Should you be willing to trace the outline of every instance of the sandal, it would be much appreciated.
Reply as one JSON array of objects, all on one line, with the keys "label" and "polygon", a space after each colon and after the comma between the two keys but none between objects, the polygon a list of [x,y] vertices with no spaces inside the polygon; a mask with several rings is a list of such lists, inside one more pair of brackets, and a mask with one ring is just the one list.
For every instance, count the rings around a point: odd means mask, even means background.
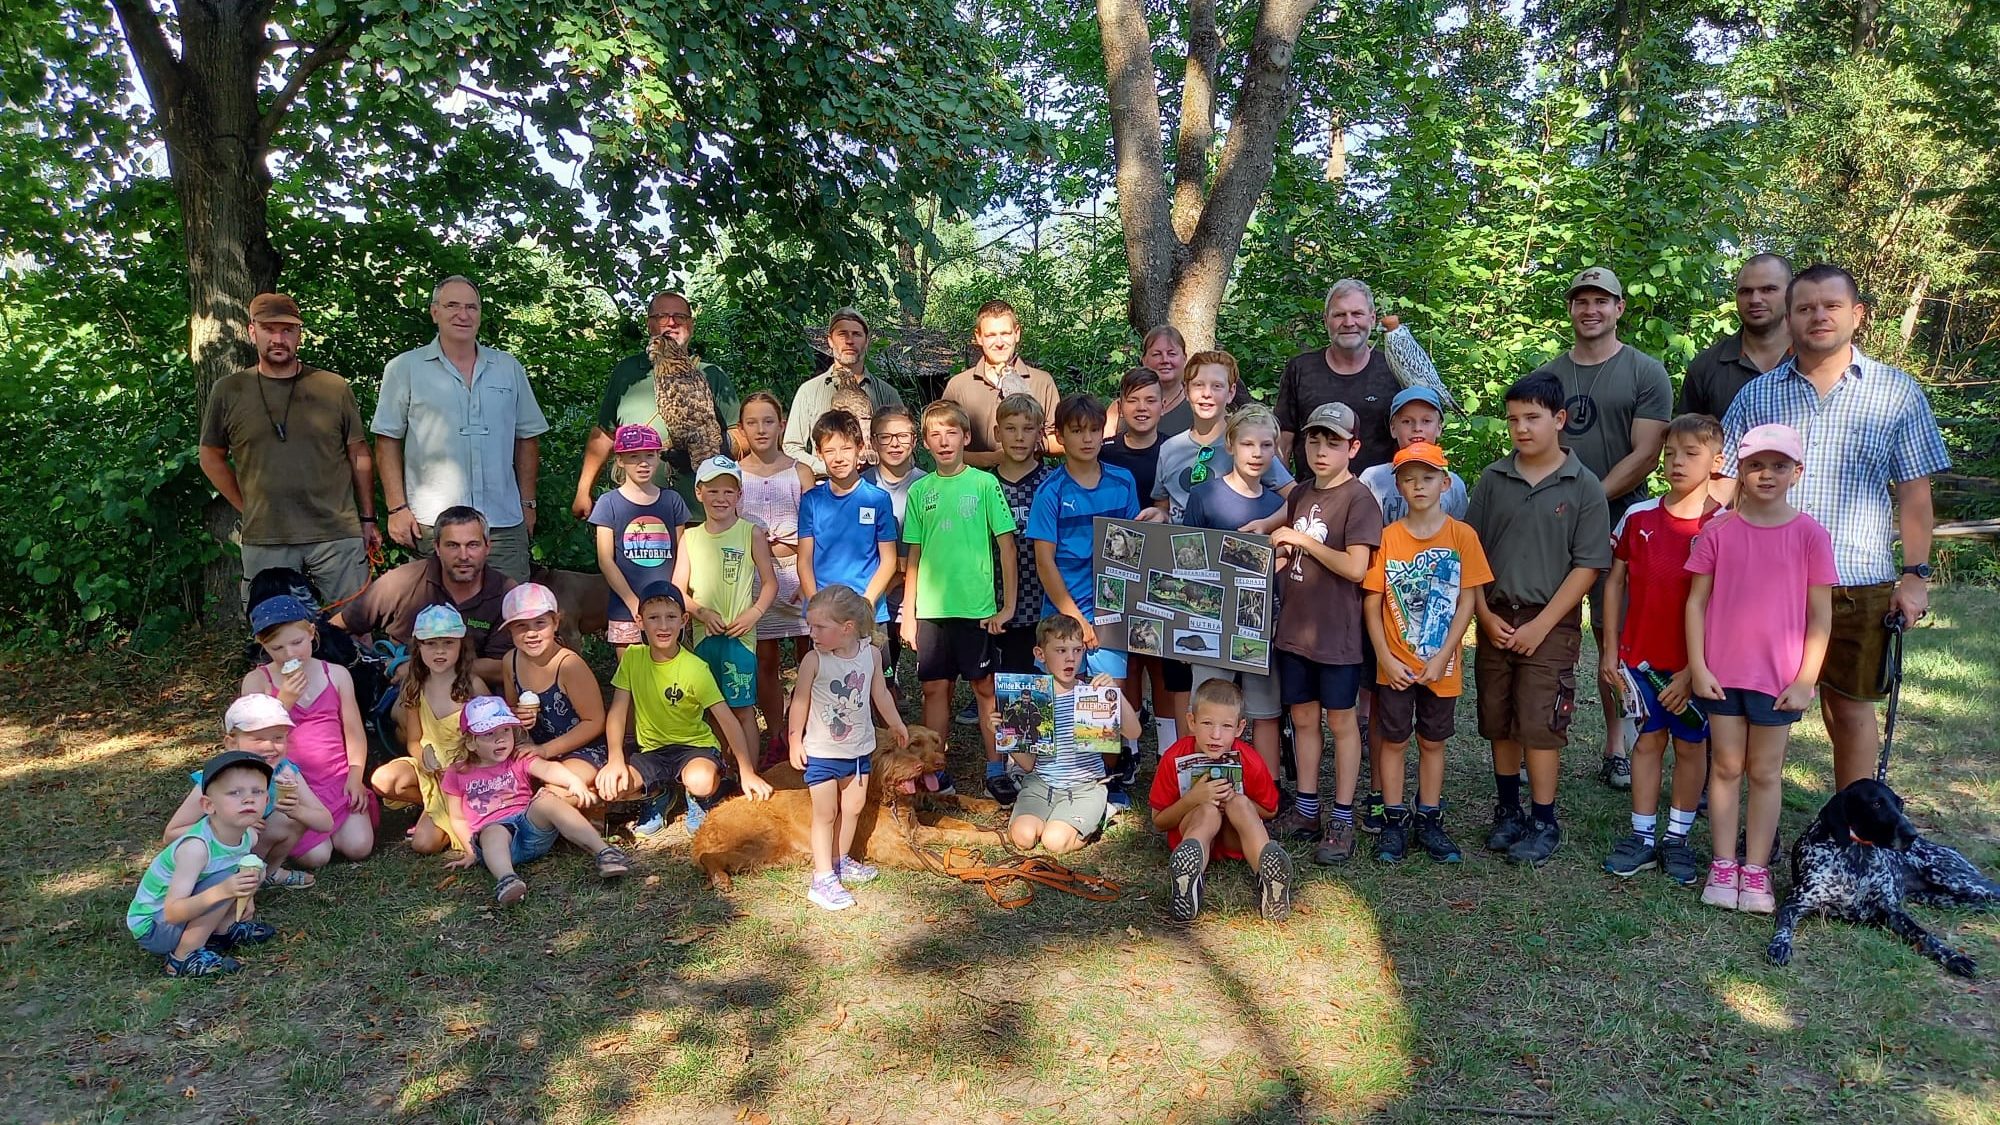
[{"label": "sandal", "polygon": [[177,959],[170,955],[164,958],[164,972],[167,977],[188,977],[227,974],[239,971],[242,965],[236,960],[219,954],[213,950],[204,947],[194,951],[184,958]]},{"label": "sandal", "polygon": [[499,880],[496,886],[496,901],[503,905],[510,905],[518,902],[527,895],[528,885],[517,875],[511,874]]},{"label": "sandal", "polygon": [[316,877],[310,872],[281,867],[272,867],[268,869],[262,885],[266,887],[277,887],[291,889],[308,889],[316,885]]},{"label": "sandal", "polygon": [[239,946],[261,944],[275,938],[278,934],[276,927],[262,921],[247,920],[236,922],[216,932],[205,944],[205,948],[220,952],[227,952]]},{"label": "sandal", "polygon": [[608,845],[594,855],[595,872],[602,878],[613,878],[627,874],[630,869],[630,856],[616,845]]}]

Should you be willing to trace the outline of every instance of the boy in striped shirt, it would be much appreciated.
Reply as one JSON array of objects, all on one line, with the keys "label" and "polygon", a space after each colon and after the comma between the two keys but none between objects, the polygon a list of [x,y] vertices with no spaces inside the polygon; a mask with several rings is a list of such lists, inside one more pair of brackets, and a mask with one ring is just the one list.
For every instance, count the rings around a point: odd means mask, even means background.
[{"label": "boy in striped shirt", "polygon": [[[1104,826],[1108,811],[1107,774],[1102,754],[1076,748],[1074,736],[1076,696],[1086,646],[1082,621],[1061,613],[1043,618],[1036,628],[1035,656],[1053,679],[1054,732],[1052,753],[1011,755],[1016,765],[1029,772],[1021,787],[1007,828],[1014,846],[1027,850],[1038,843],[1057,855],[1080,848]],[[1112,676],[1101,672],[1090,681],[1091,688],[1112,690],[1117,700],[1120,738],[1136,739],[1142,731],[1137,715]]]}]

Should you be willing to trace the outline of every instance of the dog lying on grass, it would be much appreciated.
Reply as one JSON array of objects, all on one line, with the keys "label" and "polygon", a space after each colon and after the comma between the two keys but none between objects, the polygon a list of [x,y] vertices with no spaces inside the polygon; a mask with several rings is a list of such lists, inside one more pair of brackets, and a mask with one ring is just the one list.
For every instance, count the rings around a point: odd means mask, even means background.
[{"label": "dog lying on grass", "polygon": [[[915,848],[961,845],[999,846],[1002,835],[962,820],[926,814],[920,821],[913,801],[925,778],[944,766],[943,740],[935,731],[912,724],[908,749],[898,748],[886,733],[879,730],[866,803],[858,818],[856,858],[870,863],[908,869],[926,869]],[[691,841],[692,856],[718,890],[730,890],[734,875],[797,858],[810,858],[811,797],[796,774],[789,766],[771,770],[774,792],[768,801],[753,802],[738,795],[713,807]],[[902,805],[901,820],[888,810],[893,803]]]},{"label": "dog lying on grass", "polygon": [[1802,919],[1817,912],[1849,922],[1884,926],[1956,975],[1975,976],[1975,960],[1929,933],[1903,909],[1905,900],[1936,906],[1987,909],[2000,902],[2000,885],[1985,877],[1959,852],[1922,838],[1902,811],[1903,801],[1887,784],[1867,779],[1852,783],[1833,797],[1791,850],[1793,884],[1776,916],[1777,930],[1766,952],[1772,961],[1783,966],[1792,957],[1795,928]]}]

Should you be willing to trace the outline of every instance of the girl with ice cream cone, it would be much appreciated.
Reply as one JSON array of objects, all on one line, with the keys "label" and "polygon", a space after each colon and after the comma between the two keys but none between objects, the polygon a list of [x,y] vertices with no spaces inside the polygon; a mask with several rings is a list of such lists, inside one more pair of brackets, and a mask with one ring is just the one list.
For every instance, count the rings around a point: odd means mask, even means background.
[{"label": "girl with ice cream cone", "polygon": [[554,593],[545,585],[526,583],[507,592],[502,605],[502,625],[511,631],[515,646],[504,662],[504,693],[525,728],[522,752],[557,763],[589,788],[608,758],[605,736],[605,702],[594,673],[580,655],[560,644],[561,613]]}]

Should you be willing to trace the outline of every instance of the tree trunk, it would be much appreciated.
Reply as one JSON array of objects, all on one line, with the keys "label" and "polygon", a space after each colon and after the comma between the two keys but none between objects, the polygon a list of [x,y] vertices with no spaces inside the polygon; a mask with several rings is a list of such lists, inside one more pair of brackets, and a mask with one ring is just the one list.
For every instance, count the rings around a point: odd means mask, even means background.
[{"label": "tree trunk", "polygon": [[1918,277],[1913,286],[1899,328],[1899,336],[1903,352],[1907,354],[1920,323],[1922,310],[1930,282],[1930,275],[1926,273]]},{"label": "tree trunk", "polygon": [[1324,178],[1327,183],[1344,184],[1347,158],[1345,131],[1342,115],[1337,111],[1330,115],[1328,155],[1324,165]]},{"label": "tree trunk", "polygon": [[1250,218],[1274,171],[1279,130],[1294,104],[1289,71],[1299,34],[1318,0],[1262,0],[1223,147],[1205,194],[1193,174],[1199,154],[1203,173],[1212,143],[1215,61],[1204,53],[1220,46],[1213,38],[1214,7],[1205,0],[1190,0],[1188,85],[1184,86],[1173,197],[1167,191],[1159,95],[1149,30],[1140,0],[1096,0],[1105,57],[1120,213],[1126,242],[1130,287],[1128,317],[1136,333],[1165,322],[1181,330],[1191,351],[1214,346],[1218,312]]}]

